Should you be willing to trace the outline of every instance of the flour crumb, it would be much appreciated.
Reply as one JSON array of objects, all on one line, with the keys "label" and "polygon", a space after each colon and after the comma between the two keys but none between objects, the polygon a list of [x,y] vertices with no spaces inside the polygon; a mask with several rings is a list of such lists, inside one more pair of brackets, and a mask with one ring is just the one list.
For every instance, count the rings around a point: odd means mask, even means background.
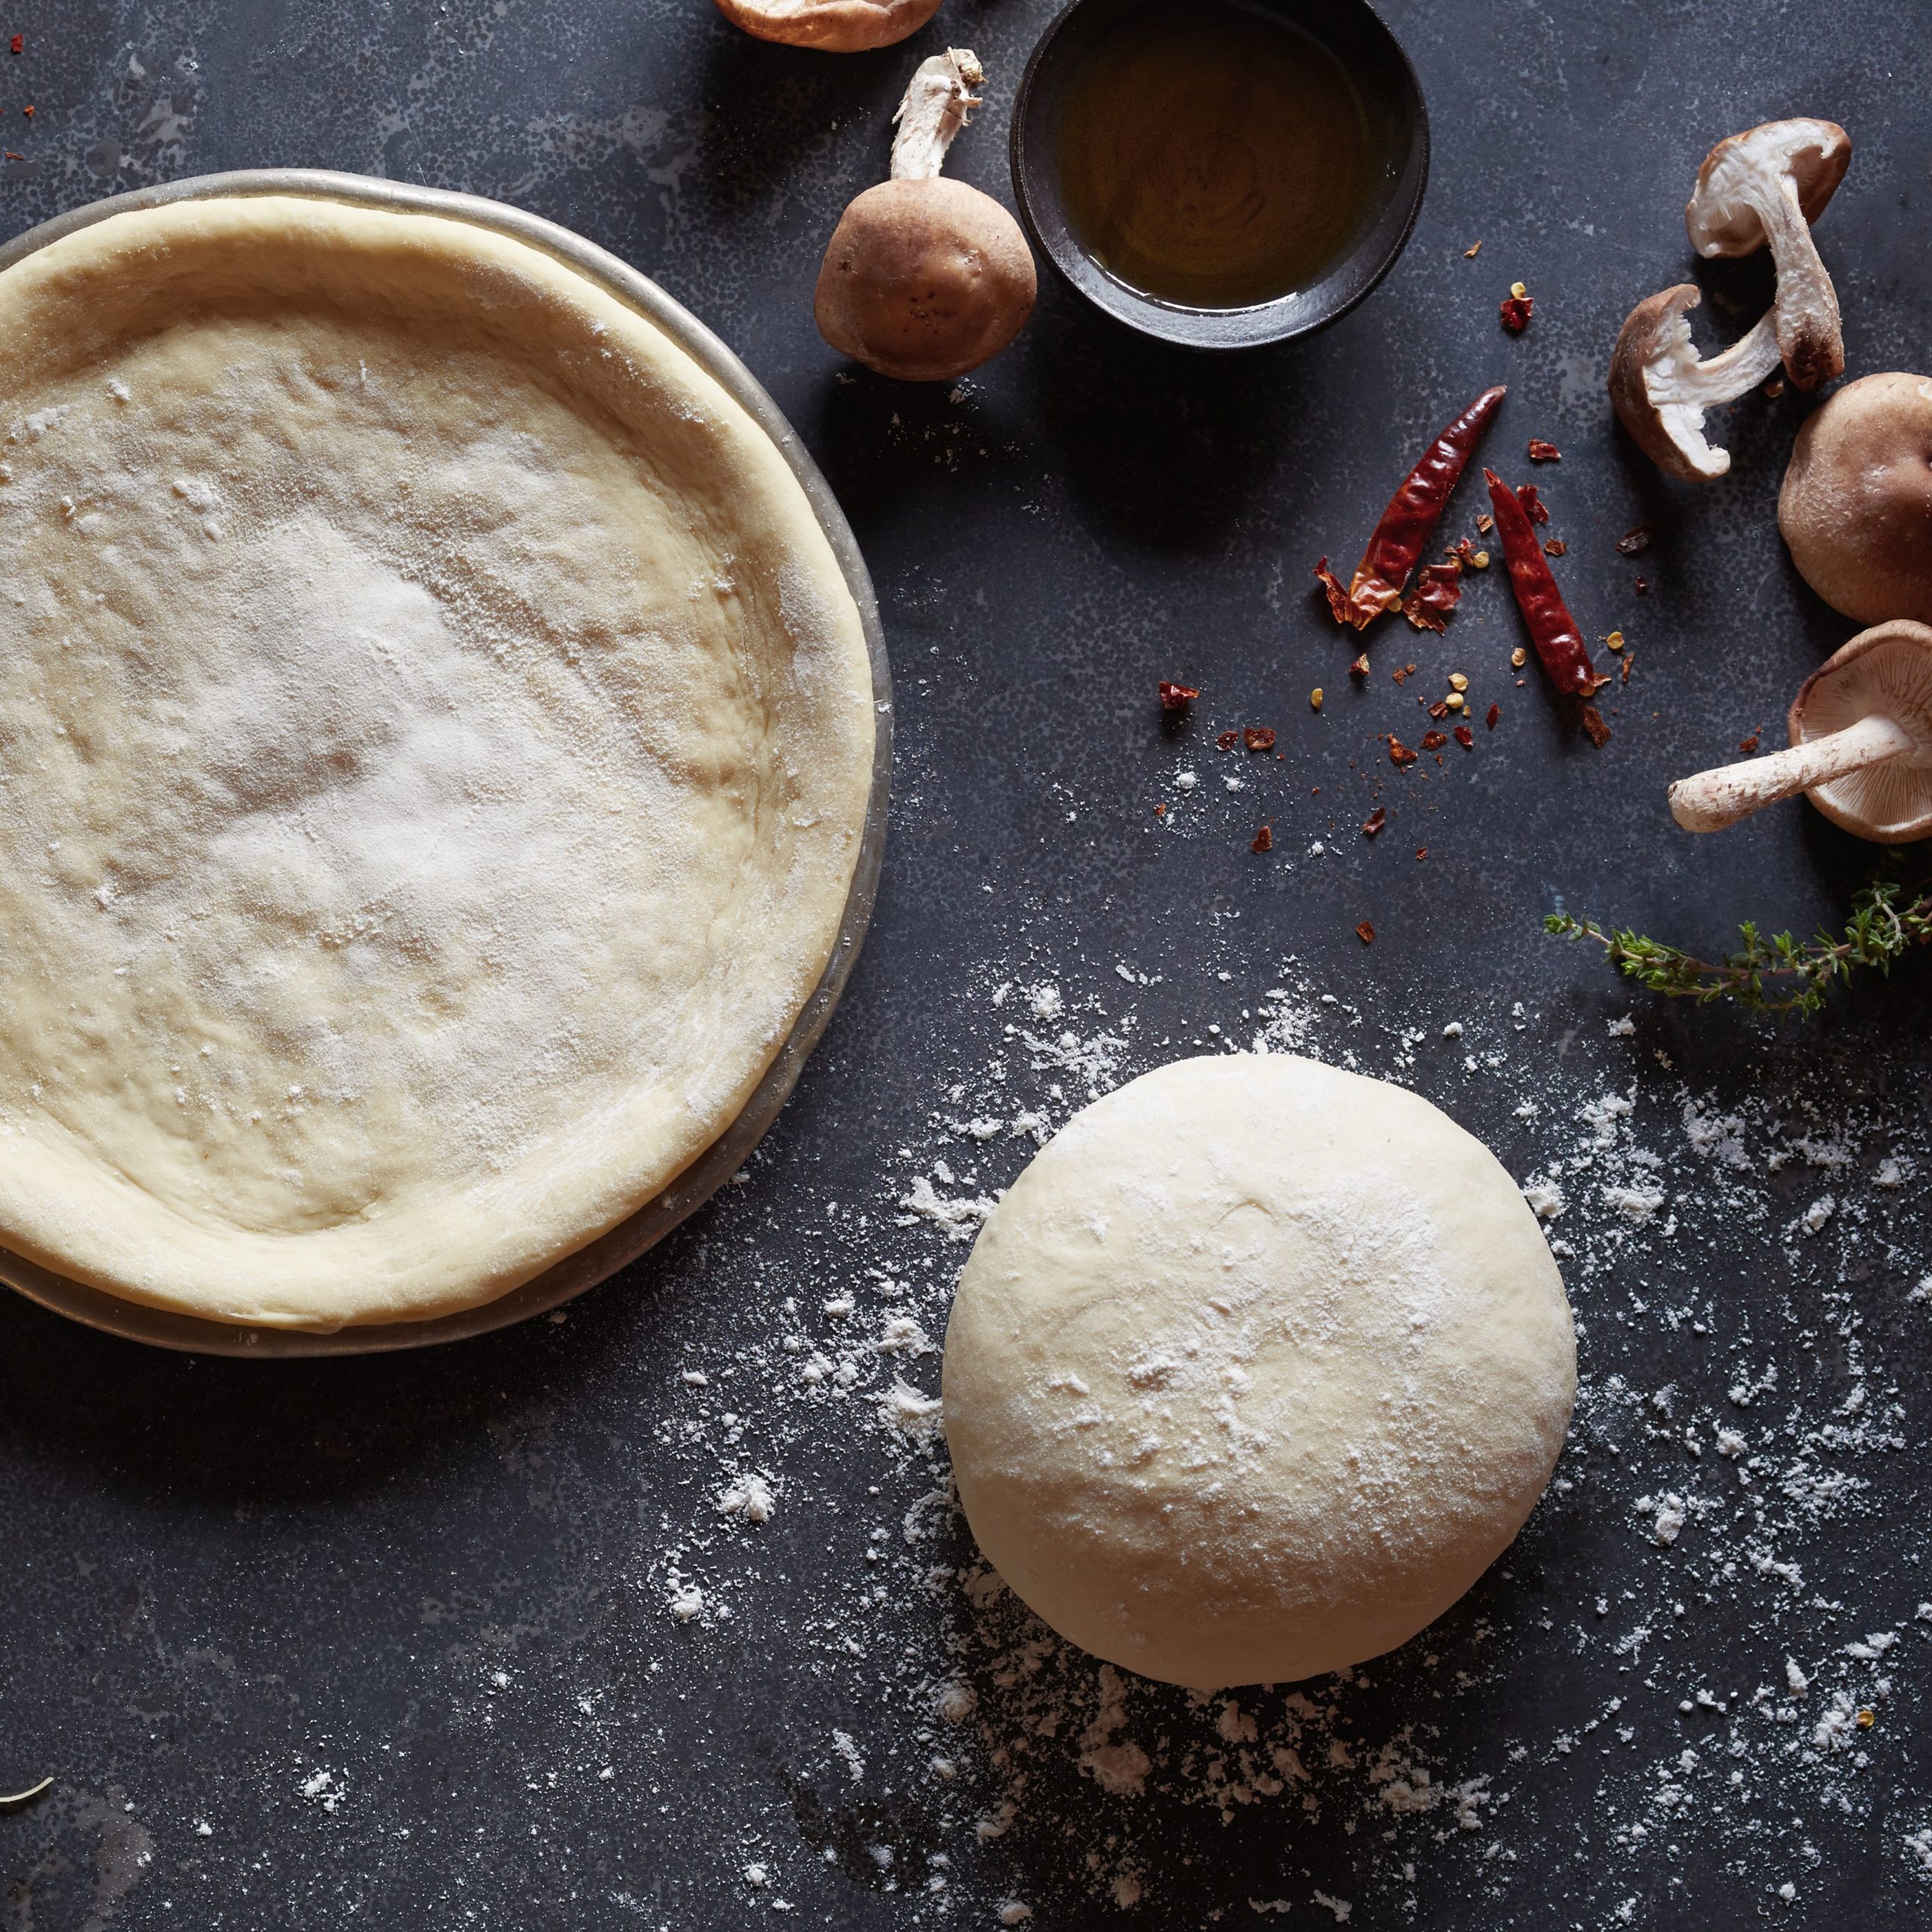
[{"label": "flour crumb", "polygon": [[715,1499],[715,1507],[720,1514],[738,1515],[749,1523],[762,1524],[769,1521],[775,1513],[776,1504],[774,1492],[765,1478],[758,1473],[750,1473],[735,1478]]}]

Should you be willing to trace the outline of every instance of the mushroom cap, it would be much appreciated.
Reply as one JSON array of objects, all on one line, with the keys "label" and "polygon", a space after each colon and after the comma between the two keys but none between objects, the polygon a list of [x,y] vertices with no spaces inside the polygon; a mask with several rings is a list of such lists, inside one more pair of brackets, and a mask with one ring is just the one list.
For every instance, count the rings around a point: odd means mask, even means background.
[{"label": "mushroom cap", "polygon": [[1779,501],[1779,525],[1798,571],[1821,598],[1845,615],[1868,624],[1897,617],[1932,623],[1932,377],[1894,372],[1868,376],[1844,386],[1807,420],[1798,435]]},{"label": "mushroom cap", "polygon": [[1918,748],[1912,752],[1810,788],[1807,795],[1827,819],[1857,836],[1891,844],[1932,838],[1932,627],[1909,620],[1895,620],[1867,629],[1850,640],[1806,681],[1791,706],[1788,724],[1793,746],[1817,740],[1875,714],[1890,718],[1912,735]]},{"label": "mushroom cap", "polygon": [[1789,171],[1796,186],[1801,210],[1807,223],[1816,221],[1834,195],[1849,165],[1852,145],[1845,130],[1837,123],[1806,117],[1765,123],[1721,141],[1706,155],[1685,214],[1690,243],[1706,257],[1749,255],[1765,245],[1767,237],[1749,190],[1753,185]]},{"label": "mushroom cap", "polygon": [[940,0],[715,0],[720,12],[734,25],[761,39],[834,53],[862,51],[897,43],[923,27],[937,11]]},{"label": "mushroom cap", "polygon": [[1609,392],[1617,414],[1642,450],[1665,473],[1686,480],[1713,480],[1727,473],[1731,464],[1728,452],[1708,442],[1703,429],[1704,411],[1752,389],[1778,365],[1775,338],[1761,325],[1730,350],[1707,362],[1700,361],[1686,317],[1703,300],[1700,290],[1687,283],[1666,289],[1640,303],[1623,323],[1614,350],[1608,378]]},{"label": "mushroom cap", "polygon": [[961,181],[937,177],[887,180],[865,191],[850,205],[830,240],[818,281],[814,311],[820,332],[832,347],[888,377],[906,380],[946,380],[967,373],[1008,346],[1032,313],[1038,280],[1031,251],[1014,217],[990,196]]}]

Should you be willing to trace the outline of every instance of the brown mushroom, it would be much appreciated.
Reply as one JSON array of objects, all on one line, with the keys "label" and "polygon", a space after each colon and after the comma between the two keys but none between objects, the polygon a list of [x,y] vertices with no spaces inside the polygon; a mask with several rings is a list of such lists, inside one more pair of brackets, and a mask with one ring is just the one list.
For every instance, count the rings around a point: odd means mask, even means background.
[{"label": "brown mushroom", "polygon": [[1779,524],[1798,570],[1820,598],[1848,617],[1868,624],[1897,617],[1932,623],[1932,377],[1895,372],[1867,376],[1844,386],[1807,420],[1798,433],[1779,500]]},{"label": "brown mushroom", "polygon": [[715,0],[719,10],[734,25],[761,39],[829,52],[848,53],[880,48],[900,42],[924,26],[937,10],[940,0]]},{"label": "brown mushroom", "polygon": [[1618,415],[1640,447],[1666,473],[1687,480],[1712,480],[1725,475],[1731,465],[1729,451],[1708,443],[1703,424],[1706,410],[1747,393],[1779,366],[1779,351],[1770,312],[1730,349],[1707,361],[1700,359],[1686,317],[1703,300],[1694,285],[1681,285],[1646,299],[1626,319],[1614,351],[1609,377],[1610,392]]},{"label": "brown mushroom", "polygon": [[1840,649],[1802,687],[1789,712],[1789,749],[1699,774],[1672,786],[1668,796],[1678,825],[1696,832],[1721,830],[1764,806],[1804,791],[1827,819],[1860,837],[1893,845],[1932,838],[1932,627],[1898,620],[1864,631]]},{"label": "brown mushroom", "polygon": [[1807,391],[1841,373],[1844,358],[1837,297],[1809,229],[1832,198],[1849,165],[1852,146],[1844,129],[1834,122],[1797,118],[1762,125],[1719,143],[1705,158],[1685,214],[1692,245],[1705,257],[1744,256],[1769,245],[1777,272],[1776,329],[1781,356],[1792,383]]},{"label": "brown mushroom", "polygon": [[890,179],[863,192],[848,208],[829,242],[817,286],[814,308],[820,332],[832,347],[891,378],[927,381],[951,380],[976,368],[1011,343],[1030,315],[1038,290],[1032,254],[1014,216],[986,193],[940,174],[950,143],[979,103],[970,90],[983,82],[983,72],[971,51],[954,49],[921,63],[898,109]]}]

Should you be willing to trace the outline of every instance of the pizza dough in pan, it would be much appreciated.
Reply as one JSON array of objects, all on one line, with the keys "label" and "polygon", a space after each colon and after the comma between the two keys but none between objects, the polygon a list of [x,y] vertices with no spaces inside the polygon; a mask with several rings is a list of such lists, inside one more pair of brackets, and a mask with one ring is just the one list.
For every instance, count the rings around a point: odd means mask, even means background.
[{"label": "pizza dough in pan", "polygon": [[863,835],[874,754],[872,677],[860,614],[803,490],[764,431],[679,346],[586,277],[532,246],[454,219],[286,195],[186,202],[112,216],[45,247],[0,276],[0,1247],[122,1297],[229,1322],[312,1328],[431,1318],[493,1300],[597,1237],[654,1198],[728,1127],[783,1042],[835,946]]}]

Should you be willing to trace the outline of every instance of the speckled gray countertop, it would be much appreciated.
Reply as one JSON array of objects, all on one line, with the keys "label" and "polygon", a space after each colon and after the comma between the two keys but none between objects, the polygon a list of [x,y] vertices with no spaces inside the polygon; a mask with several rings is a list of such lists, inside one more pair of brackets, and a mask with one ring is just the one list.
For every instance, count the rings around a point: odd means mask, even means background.
[{"label": "speckled gray countertop", "polygon": [[[1669,826],[1663,787],[1766,727],[1847,625],[1808,595],[1776,537],[1774,496],[1802,397],[1730,411],[1731,479],[1701,492],[1662,483],[1616,434],[1601,391],[1608,344],[1637,298],[1691,272],[1678,213],[1699,158],[1718,136],[1788,112],[1841,118],[1858,144],[1850,178],[1822,225],[1854,371],[1932,367],[1932,48],[1915,4],[1392,2],[1432,108],[1435,173],[1417,233],[1384,288],[1329,334],[1271,357],[1204,364],[1125,340],[1049,287],[1021,344],[955,392],[897,389],[840,366],[811,326],[809,288],[838,211],[884,164],[886,118],[913,57],[949,39],[977,48],[992,79],[956,171],[1004,195],[1005,107],[1049,0],[958,0],[906,48],[841,60],[754,45],[700,1],[17,0],[0,67],[7,232],[111,189],[238,165],[323,165],[495,195],[573,226],[654,275],[736,348],[794,420],[843,499],[876,575],[899,681],[900,761],[884,895],[852,989],[792,1103],[742,1180],[645,1263],[550,1321],[414,1358],[266,1366],[147,1354],[0,1297],[0,1789],[56,1778],[47,1797],[0,1820],[0,1924],[16,1932],[160,1927],[900,1926],[1499,1927],[1921,1925],[1932,1912],[1932,1591],[1921,1502],[1931,1402],[1927,974],[1914,961],[1804,1030],[1657,1006],[1538,928],[1559,904],[1716,948],[1743,917],[1804,927],[1838,913],[1880,860],[1795,804],[1703,841]],[[977,1564],[922,1417],[951,1285],[982,1204],[1088,1094],[1167,1058],[1263,1039],[1409,1082],[1484,1137],[1544,1203],[1581,1323],[1584,1392],[1560,1478],[1512,1554],[1429,1633],[1347,1680],[1204,1700],[1114,1677],[1053,1642]],[[1483,385],[1512,384],[1488,454],[1515,472],[1531,435],[1562,448],[1540,478],[1584,627],[1626,631],[1636,663],[1596,754],[1508,666],[1517,623],[1496,573],[1439,639],[1382,632],[1365,688],[1309,590],[1316,555],[1348,558],[1424,438]],[[1396,774],[1380,746],[1457,668],[1503,715],[1474,751]],[[1765,294],[1761,263],[1710,272],[1703,340],[1734,334]],[[1164,729],[1150,701],[1158,677],[1202,686],[1193,722]],[[1217,753],[1217,731],[1276,727],[1281,758]],[[1538,301],[1526,337],[1499,331],[1497,300],[1520,277]],[[770,1520],[719,1507],[758,1476]],[[1657,542],[1632,562],[1615,539],[1647,521]]]}]

